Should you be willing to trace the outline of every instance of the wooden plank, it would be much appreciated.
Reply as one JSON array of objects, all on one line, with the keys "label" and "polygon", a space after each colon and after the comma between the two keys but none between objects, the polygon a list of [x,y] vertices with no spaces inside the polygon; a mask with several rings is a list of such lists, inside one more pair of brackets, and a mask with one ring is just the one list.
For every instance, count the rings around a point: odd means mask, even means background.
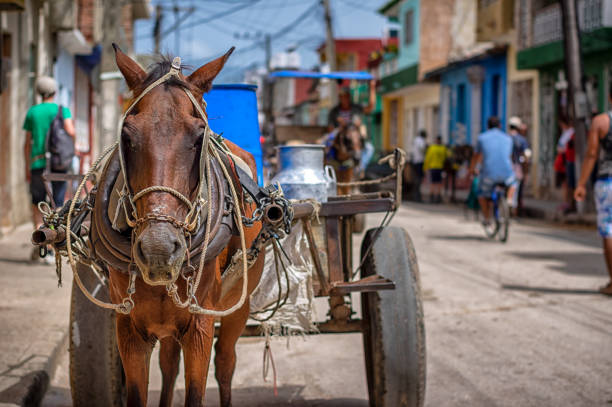
[{"label": "wooden plank", "polygon": [[339,216],[352,215],[360,213],[386,212],[393,209],[394,204],[394,200],[389,198],[383,198],[379,199],[359,200],[335,201],[322,203],[319,215],[322,216]]},{"label": "wooden plank", "polygon": [[344,281],[343,276],[343,266],[342,253],[339,229],[339,219],[336,217],[326,217],[326,229],[328,248],[328,262],[329,278],[330,282]]}]

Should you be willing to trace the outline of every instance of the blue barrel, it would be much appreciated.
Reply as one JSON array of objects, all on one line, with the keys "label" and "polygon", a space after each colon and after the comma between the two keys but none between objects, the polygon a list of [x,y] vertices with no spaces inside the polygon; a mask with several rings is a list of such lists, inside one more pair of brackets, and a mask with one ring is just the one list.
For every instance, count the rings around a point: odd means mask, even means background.
[{"label": "blue barrel", "polygon": [[258,185],[263,186],[263,158],[260,137],[256,92],[256,85],[238,84],[221,84],[214,85],[211,91],[204,95],[207,106],[209,124],[212,130],[249,152],[254,156],[257,166]]}]

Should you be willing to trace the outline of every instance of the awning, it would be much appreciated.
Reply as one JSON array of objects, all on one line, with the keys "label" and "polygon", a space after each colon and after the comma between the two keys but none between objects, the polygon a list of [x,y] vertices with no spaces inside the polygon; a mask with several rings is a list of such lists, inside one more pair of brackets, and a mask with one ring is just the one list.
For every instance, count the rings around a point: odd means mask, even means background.
[{"label": "awning", "polygon": [[318,79],[323,78],[345,80],[369,80],[374,79],[373,75],[367,72],[339,71],[326,73],[310,71],[288,71],[277,71],[273,72],[268,76],[279,78],[307,78]]}]

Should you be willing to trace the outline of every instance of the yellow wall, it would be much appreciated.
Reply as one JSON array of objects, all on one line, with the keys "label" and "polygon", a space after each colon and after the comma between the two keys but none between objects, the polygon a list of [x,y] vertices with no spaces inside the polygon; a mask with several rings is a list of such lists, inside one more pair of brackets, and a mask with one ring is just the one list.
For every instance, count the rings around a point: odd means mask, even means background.
[{"label": "yellow wall", "polygon": [[390,141],[390,105],[392,100],[398,100],[398,146],[405,149],[410,147],[409,141],[405,141],[408,130],[406,127],[407,121],[406,111],[420,107],[431,107],[439,105],[440,92],[440,88],[439,84],[422,83],[406,87],[392,93],[383,95],[383,148],[388,150],[393,148]]}]

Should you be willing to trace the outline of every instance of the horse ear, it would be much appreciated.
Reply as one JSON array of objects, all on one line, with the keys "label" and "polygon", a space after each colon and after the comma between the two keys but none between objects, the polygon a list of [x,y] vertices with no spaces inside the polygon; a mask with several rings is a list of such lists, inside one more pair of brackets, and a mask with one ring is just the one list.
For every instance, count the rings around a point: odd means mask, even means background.
[{"label": "horse ear", "polygon": [[204,65],[191,74],[186,80],[204,93],[208,92],[211,88],[213,79],[218,75],[227,60],[236,47],[231,47],[224,55]]},{"label": "horse ear", "polygon": [[117,45],[118,44],[113,43],[112,45],[115,51],[116,62],[118,67],[125,79],[127,84],[130,89],[134,89],[138,85],[146,78],[146,73],[139,64],[124,53],[121,50]]}]

